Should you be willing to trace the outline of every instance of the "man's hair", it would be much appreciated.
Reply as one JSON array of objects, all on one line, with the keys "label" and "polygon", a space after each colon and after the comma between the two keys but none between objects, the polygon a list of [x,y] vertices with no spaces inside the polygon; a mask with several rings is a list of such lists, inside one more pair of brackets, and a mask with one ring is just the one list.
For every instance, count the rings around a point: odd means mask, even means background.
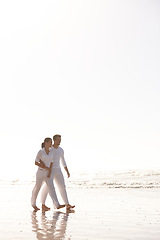
[{"label": "man's hair", "polygon": [[58,136],[59,137],[61,138],[61,135],[57,134],[53,136],[53,140],[56,140]]}]

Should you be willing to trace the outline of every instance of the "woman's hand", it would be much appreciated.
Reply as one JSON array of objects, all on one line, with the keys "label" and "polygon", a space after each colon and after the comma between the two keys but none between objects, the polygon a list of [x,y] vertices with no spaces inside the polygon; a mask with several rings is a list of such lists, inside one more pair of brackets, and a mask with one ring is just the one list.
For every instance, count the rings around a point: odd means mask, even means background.
[{"label": "woman's hand", "polygon": [[39,164],[40,162],[39,166],[42,168],[45,168],[45,166],[44,162],[40,159]]}]

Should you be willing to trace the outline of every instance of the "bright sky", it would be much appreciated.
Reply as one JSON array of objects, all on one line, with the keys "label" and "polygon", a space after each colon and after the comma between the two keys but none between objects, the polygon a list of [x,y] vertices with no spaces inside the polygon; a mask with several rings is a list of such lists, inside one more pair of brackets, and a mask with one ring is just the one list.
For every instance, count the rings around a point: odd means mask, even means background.
[{"label": "bright sky", "polygon": [[71,171],[83,169],[89,171],[95,170],[146,168],[160,167],[160,58],[160,2],[155,0],[85,0],[77,1],[73,0],[55,1],[30,0],[26,1],[16,0],[0,1],[0,64],[1,68],[0,75],[1,82],[0,93],[1,122],[0,127],[1,159],[0,177],[25,175],[29,177],[37,172],[34,163],[35,157],[44,138],[58,133],[62,135],[62,146],[65,152],[66,161]]}]

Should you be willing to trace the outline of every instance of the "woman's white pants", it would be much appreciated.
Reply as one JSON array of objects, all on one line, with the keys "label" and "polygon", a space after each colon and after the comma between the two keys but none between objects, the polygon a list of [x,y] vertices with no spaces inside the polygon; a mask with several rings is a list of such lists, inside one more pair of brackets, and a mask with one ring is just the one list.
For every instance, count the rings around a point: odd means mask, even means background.
[{"label": "woman's white pants", "polygon": [[36,174],[36,182],[35,186],[32,191],[31,204],[32,206],[36,206],[36,200],[39,192],[42,185],[43,181],[45,181],[47,187],[48,193],[49,193],[51,198],[53,202],[53,206],[56,208],[60,205],[58,201],[54,186],[53,181],[52,173],[50,177],[47,177],[48,173],[48,171],[44,169],[45,170],[38,169],[37,173]]},{"label": "woman's white pants", "polygon": [[[65,204],[65,205],[69,204],[67,195],[65,183],[64,178],[62,172],[60,168],[54,168],[52,171],[53,182],[54,180],[58,188],[62,198]],[[42,190],[41,196],[41,200],[42,204],[45,204],[46,199],[49,192],[48,186],[46,185],[45,185]]]}]

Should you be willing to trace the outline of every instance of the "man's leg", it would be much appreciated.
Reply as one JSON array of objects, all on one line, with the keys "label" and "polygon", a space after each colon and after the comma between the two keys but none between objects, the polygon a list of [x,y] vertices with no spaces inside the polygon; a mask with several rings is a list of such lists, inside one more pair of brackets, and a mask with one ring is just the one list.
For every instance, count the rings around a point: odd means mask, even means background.
[{"label": "man's leg", "polygon": [[66,206],[67,205],[69,204],[69,203],[67,194],[66,189],[64,178],[62,173],[61,170],[58,170],[55,175],[54,178],[57,185],[62,198]]},{"label": "man's leg", "polygon": [[68,198],[67,194],[66,189],[64,178],[62,173],[61,170],[57,170],[59,171],[54,175],[54,178],[60,192],[62,198],[65,204],[67,212],[70,212],[72,208],[76,207],[75,206],[74,204],[73,206],[69,204]]},{"label": "man's leg", "polygon": [[48,177],[45,179],[48,189],[48,191],[53,202],[54,208],[59,209],[65,207],[65,205],[60,205],[58,200],[57,197],[54,186],[52,176],[49,178]]}]

